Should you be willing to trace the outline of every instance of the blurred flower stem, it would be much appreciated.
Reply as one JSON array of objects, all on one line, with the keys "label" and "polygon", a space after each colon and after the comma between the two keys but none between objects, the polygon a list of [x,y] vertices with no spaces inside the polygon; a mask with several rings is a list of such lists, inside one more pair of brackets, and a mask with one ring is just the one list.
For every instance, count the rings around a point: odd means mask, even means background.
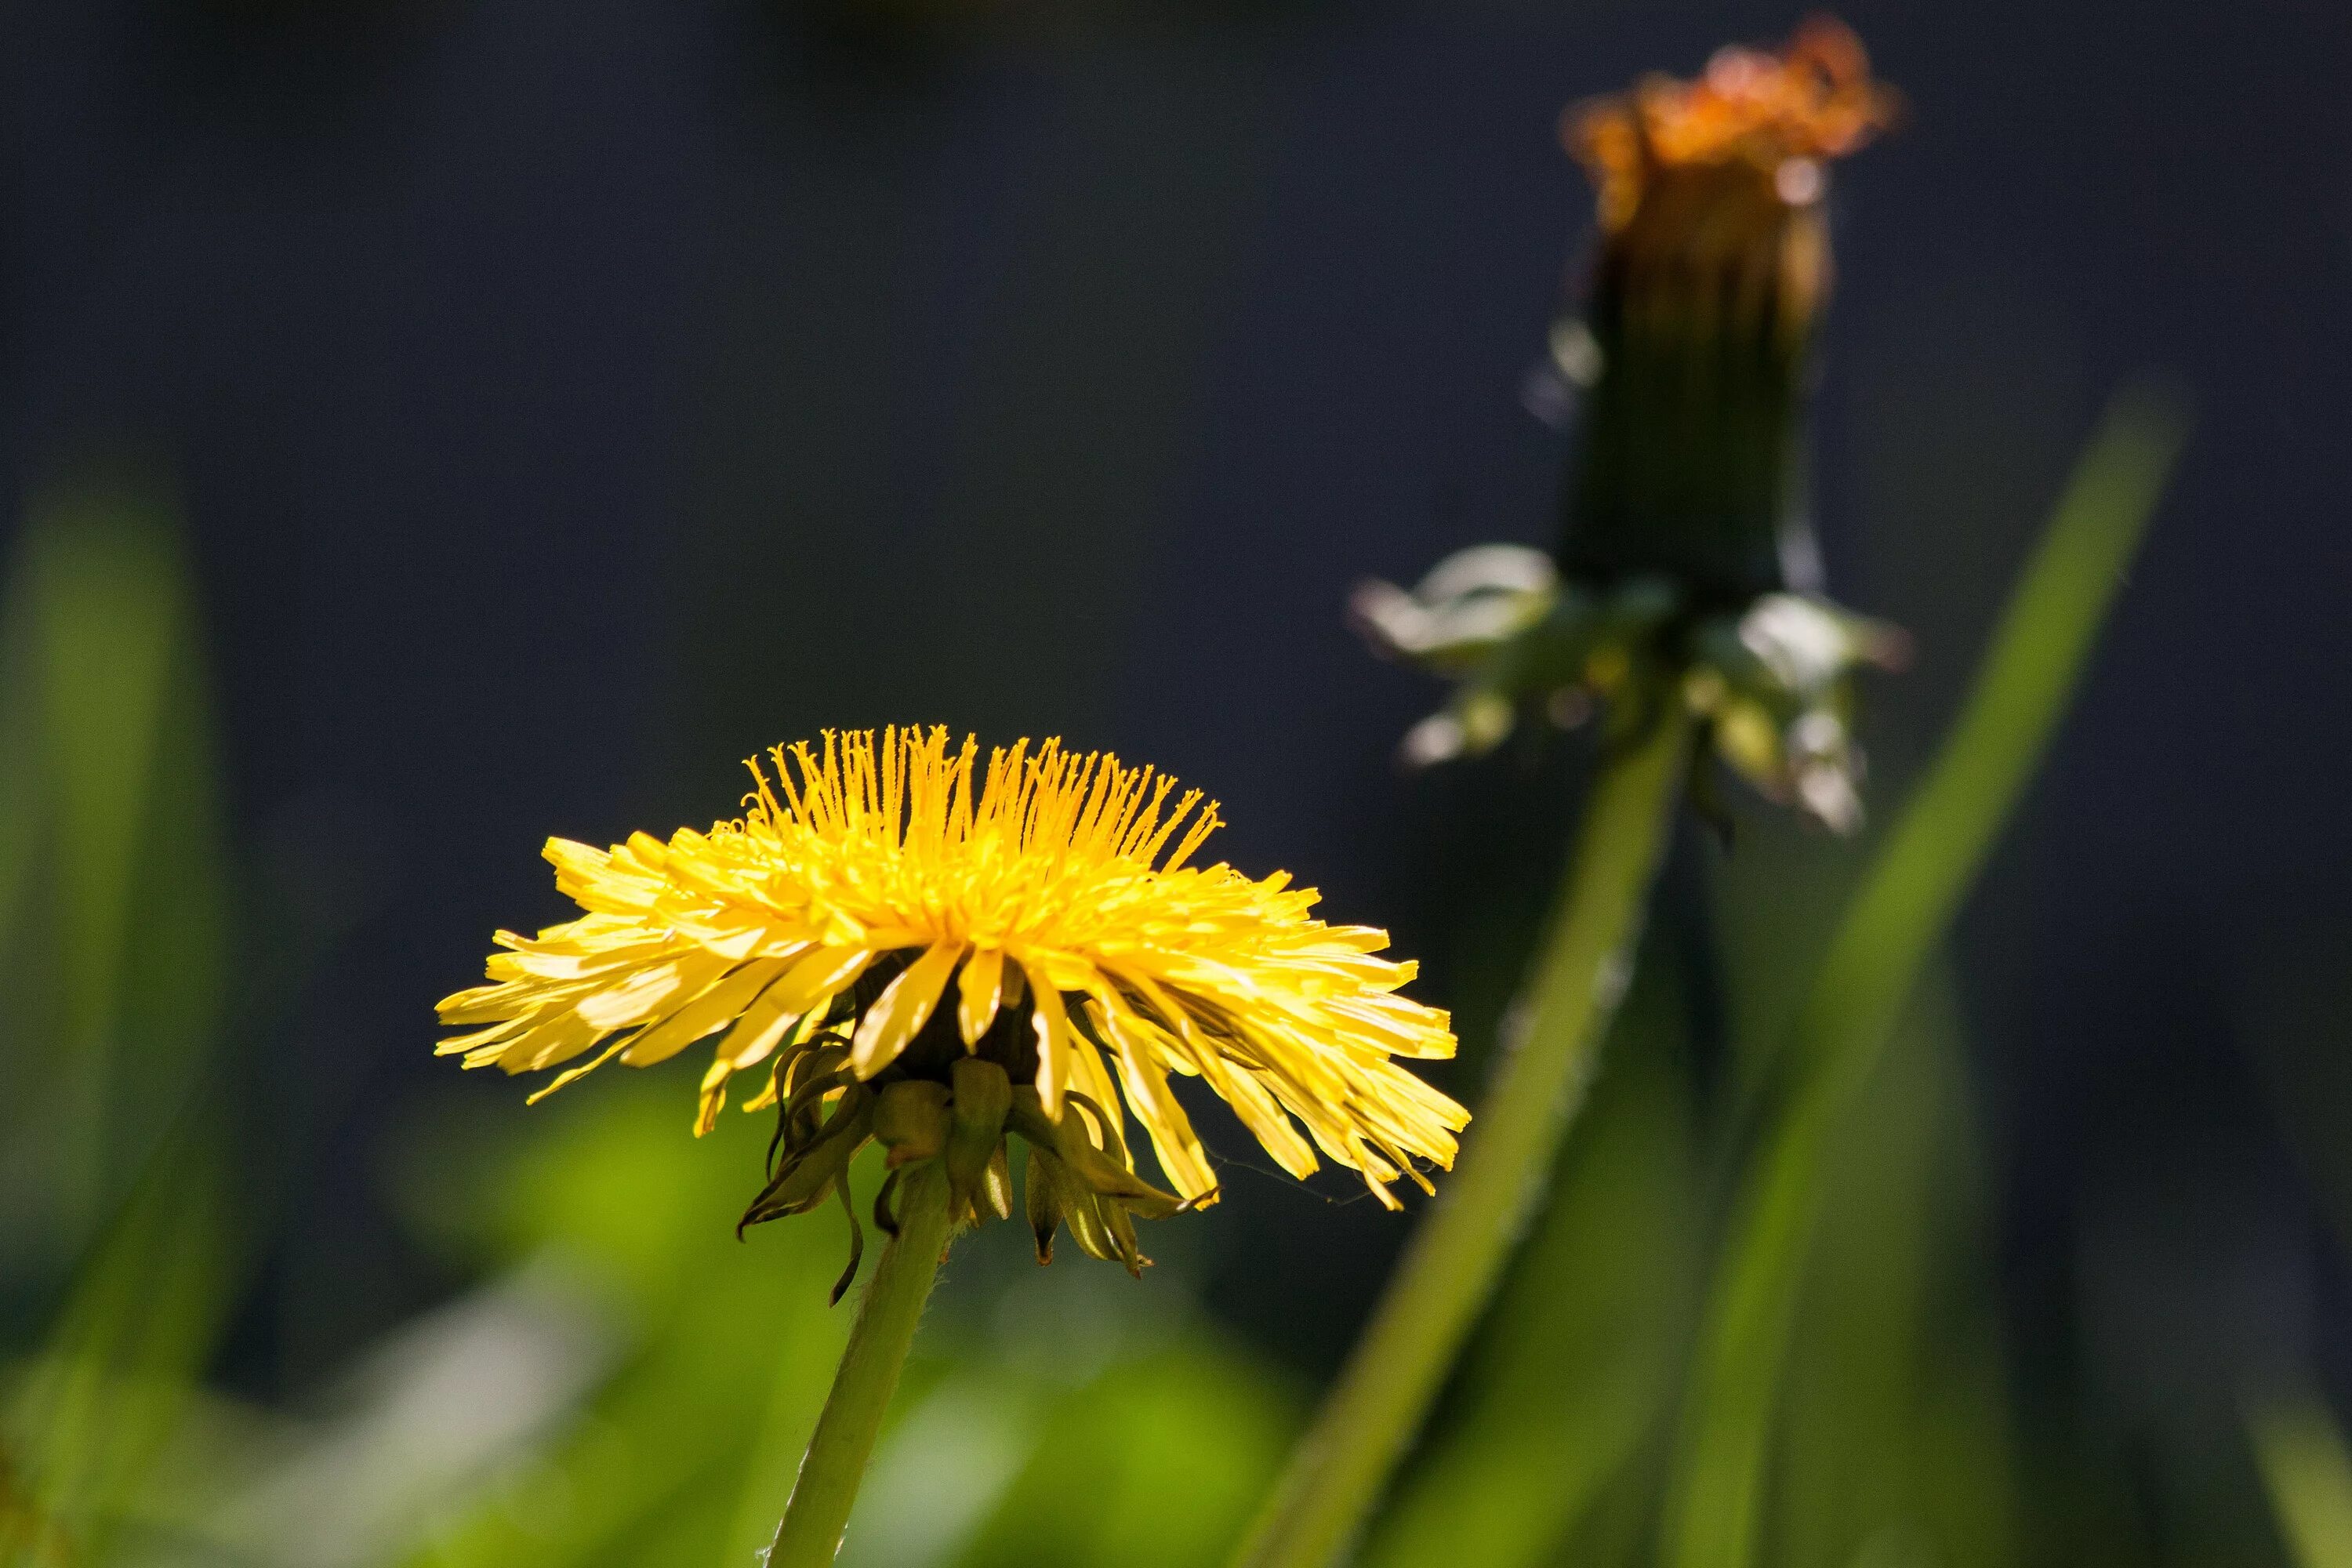
[{"label": "blurred flower stem", "polygon": [[1359,1531],[1488,1300],[1585,1089],[1595,1057],[1629,979],[1633,949],[1687,767],[1692,721],[1681,703],[1659,703],[1604,761],[1591,789],[1547,945],[1540,954],[1512,1041],[1466,1139],[1462,1162],[1414,1237],[1319,1415],[1236,1561],[1249,1568],[1319,1568],[1338,1558]]},{"label": "blurred flower stem", "polygon": [[768,1568],[823,1568],[834,1561],[867,1463],[953,1228],[944,1163],[935,1158],[914,1164],[900,1185],[897,1234],[886,1247],[875,1275],[865,1289],[846,1349],[803,1458],[787,1508],[766,1555]]}]

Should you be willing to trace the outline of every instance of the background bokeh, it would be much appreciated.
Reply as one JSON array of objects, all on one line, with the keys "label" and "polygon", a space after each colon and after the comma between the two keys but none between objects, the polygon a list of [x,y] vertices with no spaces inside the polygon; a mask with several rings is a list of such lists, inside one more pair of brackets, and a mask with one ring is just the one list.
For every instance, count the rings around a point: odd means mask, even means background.
[{"label": "background bokeh", "polygon": [[[16,1474],[68,1473],[121,1520],[94,1560],[310,1563],[746,1562],[774,1516],[846,1318],[823,1303],[845,1239],[829,1215],[731,1237],[764,1132],[748,1118],[697,1145],[683,1075],[609,1071],[543,1105],[430,1056],[432,1000],[476,977],[489,930],[562,917],[538,845],[731,815],[742,755],[823,727],[915,721],[1117,748],[1220,796],[1227,858],[1320,885],[1343,918],[1389,926],[1464,1022],[1465,1096],[1553,874],[1581,764],[1575,742],[1411,778],[1392,748],[1435,692],[1363,655],[1340,618],[1348,586],[1490,538],[1547,542],[1565,438],[1524,405],[1591,204],[1552,132],[1563,102],[1790,27],[1792,12],[1744,4],[693,0],[26,0],[7,16],[0,394],[0,1294]],[[2161,370],[2193,396],[2197,430],[2066,729],[1843,1149],[1790,1393],[1769,1549],[1787,1563],[2276,1563],[2287,1552],[2246,1425],[2325,1470],[2329,1394],[2352,1390],[2345,1225],[2352,1223],[2352,833],[2336,781],[2352,746],[2352,27],[2327,4],[1995,4],[1847,9],[1909,107],[1901,131],[1843,168],[1815,487],[1833,585],[1917,637],[1916,668],[1870,689],[1874,801],[1898,802],[1957,703],[2003,592],[2115,384]],[[1084,1258],[1037,1272],[1014,1226],[961,1245],[849,1550],[865,1563],[1214,1563],[1352,1334],[1407,1227],[1334,1181],[1299,1188],[1207,1119],[1228,1200],[1145,1237],[1160,1264],[1140,1285]],[[1729,1114],[1860,857],[1746,804],[1734,844],[1682,834],[1608,1072],[1538,1237],[1367,1554],[1384,1563],[1640,1560],[1658,1411]]]}]

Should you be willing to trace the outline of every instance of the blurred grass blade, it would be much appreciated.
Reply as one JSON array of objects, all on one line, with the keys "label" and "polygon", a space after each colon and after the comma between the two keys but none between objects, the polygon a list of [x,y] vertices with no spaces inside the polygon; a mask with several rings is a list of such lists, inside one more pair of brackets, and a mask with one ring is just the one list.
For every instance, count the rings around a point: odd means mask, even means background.
[{"label": "blurred grass blade", "polygon": [[126,1519],[152,1464],[176,1426],[215,1345],[228,1303],[230,1226],[218,1139],[194,1116],[159,1152],[77,1279],[50,1339],[5,1414],[6,1439],[31,1515],[72,1544],[76,1562],[110,1562],[106,1544]]},{"label": "blurred grass blade", "polygon": [[2029,1557],[2019,1531],[2015,1430],[2010,1407],[1962,1006],[1948,958],[1931,964],[1889,1047],[1848,1113],[1825,1172],[1817,1227],[1785,1363],[1762,1557],[1776,1563],[1855,1563],[1861,1568],[2003,1567]]},{"label": "blurred grass blade", "polygon": [[[910,1525],[954,1497],[949,1487],[991,1479],[971,1464],[950,1484],[937,1464],[903,1470],[900,1489],[878,1495],[865,1516],[869,1532],[887,1517],[903,1522],[861,1547],[856,1523],[841,1562],[896,1568],[1198,1568],[1218,1562],[1240,1536],[1268,1474],[1278,1466],[1297,1424],[1288,1391],[1255,1355],[1207,1331],[1188,1327],[1142,1353],[1124,1356],[1067,1392],[1033,1384],[1024,1401],[1034,1413],[1032,1440],[1011,1457],[1016,1468],[970,1540],[936,1557],[916,1554]],[[975,1437],[994,1442],[1006,1431],[1002,1411]],[[992,1469],[1007,1457],[998,1452],[987,1461]]]},{"label": "blurred grass blade", "polygon": [[127,937],[144,799],[155,782],[156,752],[171,658],[183,629],[184,570],[161,502],[136,488],[118,482],[61,489],[42,500],[28,528],[24,561],[51,806],[56,816],[68,1019],[77,1046],[100,1039],[110,1026]]},{"label": "blurred grass blade", "polygon": [[[226,899],[209,812],[209,753],[194,648],[188,574],[167,500],[133,477],[101,475],[52,487],[31,507],[0,605],[0,990],[16,1002],[0,1028],[0,1084],[8,1086],[5,1131],[16,1149],[11,1179],[52,1184],[61,1256],[85,1247],[154,1148],[212,1024],[216,931],[209,931]],[[167,1022],[143,1060],[125,1058],[125,1036],[139,997],[184,980],[190,988],[154,1011]],[[169,824],[155,821],[167,773],[173,777]],[[184,1058],[166,1083],[146,1077],[173,1056]]]},{"label": "blurred grass blade", "polygon": [[39,836],[46,821],[40,785],[43,757],[40,742],[37,659],[34,652],[31,587],[21,563],[10,574],[0,605],[0,957],[11,951],[18,926],[30,913],[29,888]]},{"label": "blurred grass blade", "polygon": [[2249,1412],[2248,1424],[2257,1464],[2291,1562],[2298,1568],[2352,1568],[2352,1454],[2334,1416],[2314,1394],[2304,1392],[2263,1403]]},{"label": "blurred grass blade", "polygon": [[1927,777],[1889,835],[1837,929],[1794,1027],[1787,1091],[1737,1194],[1686,1394],[1664,1527],[1666,1568],[1746,1568],[1755,1552],[1770,1419],[1821,1190],[1822,1173],[1843,1113],[1870,1073],[1907,999],[2020,798],[2059,721],[2184,439],[2187,416],[2177,397],[2147,384],[2119,393],[2079,464],[2000,620],[1965,705]]},{"label": "blurred grass blade", "polygon": [[30,1303],[62,1300],[0,1410],[11,1491],[37,1540],[68,1544],[79,1562],[112,1561],[108,1543],[139,1505],[160,1451],[179,1425],[226,1314],[233,1240],[221,1129],[195,1087],[217,1032],[228,897],[188,569],[164,493],[133,475],[99,474],[50,489],[31,508],[0,604],[0,992],[11,1004],[0,1025],[0,1145],[7,1181],[32,1194],[45,1224],[0,1234],[0,1264]]}]

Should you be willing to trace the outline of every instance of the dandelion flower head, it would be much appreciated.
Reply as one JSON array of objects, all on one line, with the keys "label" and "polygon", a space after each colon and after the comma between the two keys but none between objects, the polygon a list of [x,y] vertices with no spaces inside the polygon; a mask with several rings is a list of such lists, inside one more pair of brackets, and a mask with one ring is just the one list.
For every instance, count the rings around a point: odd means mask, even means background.
[{"label": "dandelion flower head", "polygon": [[[1150,769],[1025,741],[982,758],[976,742],[909,728],[828,735],[755,761],[742,817],[661,840],[641,833],[609,849],[551,838],[559,888],[586,912],[531,937],[499,931],[485,984],[441,1002],[442,1023],[468,1028],[437,1048],[513,1074],[563,1068],[534,1100],[614,1058],[647,1067],[716,1035],[696,1130],[715,1125],[735,1075],[765,1069],[746,1110],[780,1107],[780,1137],[823,1166],[777,1200],[793,1212],[821,1201],[852,1147],[906,1121],[888,1105],[941,1107],[1000,1068],[1015,1101],[1007,1124],[1033,1143],[1031,1219],[1037,1220],[1038,1147],[1065,1179],[1064,1212],[1087,1249],[1136,1260],[1131,1245],[1081,1226],[1214,1201],[1218,1180],[1169,1078],[1196,1078],[1224,1100],[1284,1169],[1304,1177],[1322,1155],[1356,1171],[1390,1207],[1400,1177],[1428,1185],[1416,1163],[1449,1166],[1468,1113],[1392,1059],[1453,1055],[1447,1015],[1399,995],[1416,966],[1379,957],[1385,932],[1312,919],[1316,892],[1192,859],[1220,822],[1215,805]],[[1177,1198],[1155,1205],[1126,1150],[1122,1103],[1143,1126]],[[983,1152],[1000,1173],[984,1201],[1003,1210],[1002,1147]]]}]

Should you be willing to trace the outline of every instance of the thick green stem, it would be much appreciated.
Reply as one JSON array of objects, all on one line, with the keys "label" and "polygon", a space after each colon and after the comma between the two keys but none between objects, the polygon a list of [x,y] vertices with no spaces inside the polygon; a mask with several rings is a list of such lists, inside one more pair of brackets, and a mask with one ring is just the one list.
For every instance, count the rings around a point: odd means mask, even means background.
[{"label": "thick green stem", "polygon": [[873,1447],[950,1235],[947,1177],[940,1161],[933,1159],[908,1169],[900,1184],[898,1235],[890,1242],[863,1295],[846,1349],[799,1471],[789,1504],[767,1554],[768,1568],[823,1568],[834,1561]]},{"label": "thick green stem", "polygon": [[1488,1299],[1582,1097],[1597,1051],[1630,975],[1631,956],[1684,773],[1690,724],[1678,703],[1668,700],[1644,736],[1604,764],[1594,784],[1548,940],[1524,996],[1523,1037],[1507,1051],[1467,1135],[1460,1164],[1414,1237],[1338,1382],[1238,1558],[1244,1568],[1324,1568],[1353,1542]]}]

